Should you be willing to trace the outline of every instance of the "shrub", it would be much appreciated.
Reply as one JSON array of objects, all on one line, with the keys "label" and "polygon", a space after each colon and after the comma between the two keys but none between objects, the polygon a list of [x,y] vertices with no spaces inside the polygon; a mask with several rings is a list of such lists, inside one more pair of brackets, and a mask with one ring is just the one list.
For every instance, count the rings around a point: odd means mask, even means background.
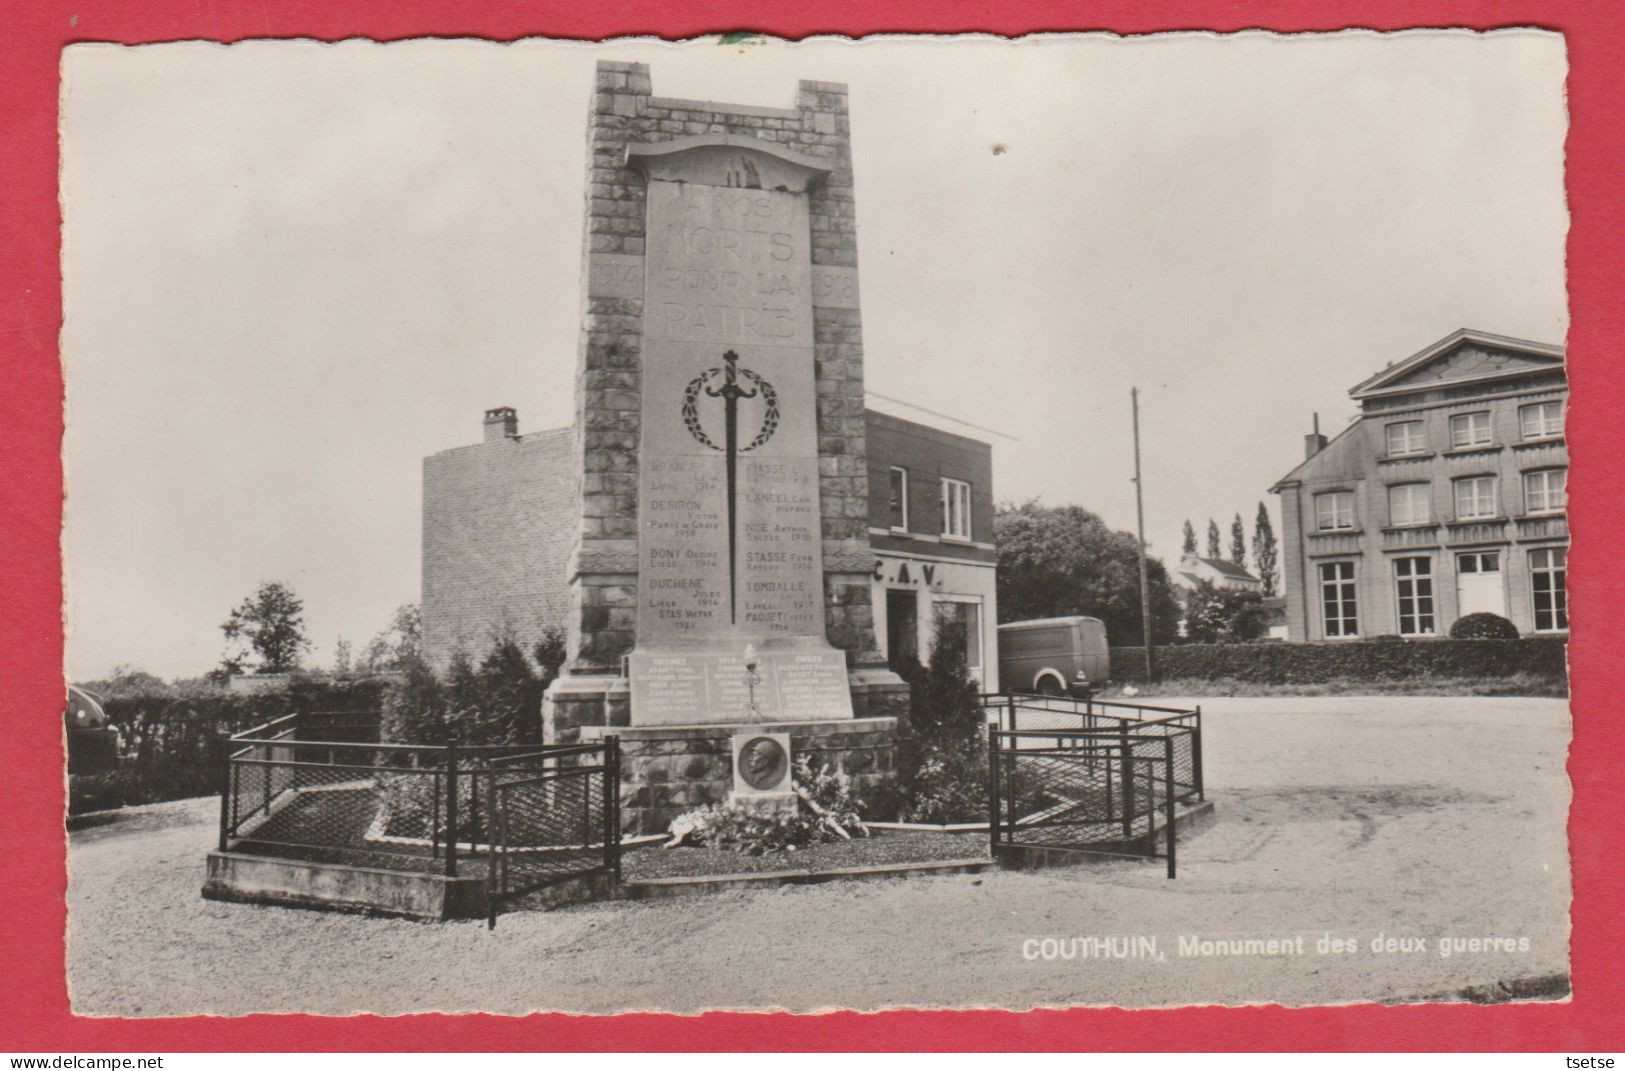
[{"label": "shrub", "polygon": [[515,744],[540,744],[542,735],[540,712],[543,692],[556,674],[560,661],[549,639],[537,645],[534,654],[543,672],[539,675],[512,635],[501,635],[476,666],[464,653],[457,654],[443,679],[419,656],[404,658],[399,678],[384,700],[383,739],[396,742],[442,745],[453,740],[466,745]]},{"label": "shrub", "polygon": [[936,823],[979,820],[986,815],[986,723],[976,684],[969,677],[963,640],[953,627],[940,628],[933,643],[930,665],[906,665],[901,674],[910,684],[911,710],[907,731],[899,738],[897,784],[894,810],[901,820]]},{"label": "shrub", "polygon": [[1452,639],[1487,639],[1498,640],[1519,638],[1519,633],[1515,625],[1509,620],[1499,615],[1486,612],[1478,612],[1461,617],[1451,626],[1449,634]]},{"label": "shrub", "polygon": [[381,739],[392,742],[441,745],[447,741],[446,700],[441,683],[428,664],[420,656],[410,656],[402,661],[398,677],[385,694],[382,705]]},{"label": "shrub", "polygon": [[937,824],[983,820],[988,812],[986,781],[988,773],[987,742],[979,735],[964,744],[950,745],[939,742],[927,745],[920,753],[898,815],[901,821]]},{"label": "shrub", "polygon": [[1268,631],[1269,614],[1263,603],[1263,596],[1257,592],[1218,587],[1206,581],[1200,581],[1195,589],[1186,596],[1185,638],[1191,643],[1221,643],[1248,642],[1259,639]]},{"label": "shrub", "polygon": [[169,685],[154,680],[128,682],[106,691],[103,708],[118,738],[118,766],[113,770],[93,775],[76,775],[70,778],[69,813],[76,814],[99,809],[206,795],[219,791],[225,768],[223,737],[296,711],[376,711],[386,683],[378,678],[337,680],[294,674],[282,689],[254,694],[235,693],[203,681]]},{"label": "shrub", "polygon": [[[1561,682],[1566,679],[1565,642],[1561,637],[1528,637],[1516,639],[1484,640],[1435,639],[1398,642],[1372,640],[1330,643],[1274,643],[1159,646],[1154,654],[1159,679],[1216,680],[1228,679],[1268,685],[1306,685],[1342,680],[1415,681],[1446,679],[1493,679],[1521,675]],[[1144,680],[1144,648],[1113,648],[1112,673],[1117,681]]]}]

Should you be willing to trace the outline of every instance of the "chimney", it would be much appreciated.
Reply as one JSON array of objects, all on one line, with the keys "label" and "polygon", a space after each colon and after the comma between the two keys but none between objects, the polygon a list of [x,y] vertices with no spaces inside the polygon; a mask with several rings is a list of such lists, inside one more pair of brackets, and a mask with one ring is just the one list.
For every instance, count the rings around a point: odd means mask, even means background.
[{"label": "chimney", "polygon": [[488,443],[517,437],[518,433],[517,411],[511,407],[499,407],[484,411],[484,441]]},{"label": "chimney", "polygon": [[1328,440],[1320,431],[1319,427],[1318,412],[1313,415],[1313,432],[1305,437],[1305,455],[1306,459],[1313,457],[1326,447]]}]

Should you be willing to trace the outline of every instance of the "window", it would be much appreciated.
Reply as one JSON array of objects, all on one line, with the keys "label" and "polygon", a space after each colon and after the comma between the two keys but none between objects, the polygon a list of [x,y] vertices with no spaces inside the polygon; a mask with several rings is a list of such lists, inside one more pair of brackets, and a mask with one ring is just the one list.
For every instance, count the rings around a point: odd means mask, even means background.
[{"label": "window", "polygon": [[1495,574],[1500,572],[1499,551],[1490,551],[1488,552],[1475,552],[1460,554],[1457,559],[1457,567],[1458,573],[1469,574]]},{"label": "window", "polygon": [[1480,476],[1454,480],[1455,515],[1458,521],[1467,520],[1493,518],[1497,513],[1496,478],[1492,476]]},{"label": "window", "polygon": [[1316,529],[1320,531],[1351,530],[1354,526],[1353,493],[1340,491],[1319,494],[1315,496]]},{"label": "window", "polygon": [[1522,406],[1519,411],[1521,437],[1526,440],[1560,437],[1563,433],[1563,405],[1559,400]]},{"label": "window", "polygon": [[1450,418],[1451,445],[1454,450],[1491,444],[1491,424],[1489,412],[1474,412],[1455,415]]},{"label": "window", "polygon": [[908,470],[902,467],[892,466],[889,471],[889,500],[891,520],[891,527],[898,530],[905,530],[909,527],[908,510]]},{"label": "window", "polygon": [[972,534],[970,484],[956,479],[942,478],[942,534],[949,537],[970,539]]},{"label": "window", "polygon": [[1356,610],[1355,567],[1352,561],[1322,563],[1319,567],[1323,610],[1324,634],[1328,637],[1350,637],[1358,635],[1357,615]]},{"label": "window", "polygon": [[1425,483],[1410,483],[1390,486],[1389,496],[1390,526],[1422,525],[1431,522],[1430,486]]},{"label": "window", "polygon": [[1395,558],[1394,565],[1400,634],[1416,636],[1435,634],[1433,583],[1431,569],[1431,559],[1424,557]]},{"label": "window", "polygon": [[1393,457],[1420,454],[1426,452],[1426,441],[1423,422],[1418,420],[1386,425],[1387,455]]},{"label": "window", "polygon": [[944,601],[935,604],[939,642],[960,646],[965,652],[967,669],[978,674],[982,666],[982,649],[980,629],[980,604],[972,602]]},{"label": "window", "polygon": [[1523,479],[1526,514],[1563,512],[1566,506],[1566,469],[1558,468],[1525,473]]},{"label": "window", "polygon": [[1564,631],[1568,630],[1566,604],[1566,548],[1553,548],[1530,551],[1530,566],[1535,628],[1537,632]]}]

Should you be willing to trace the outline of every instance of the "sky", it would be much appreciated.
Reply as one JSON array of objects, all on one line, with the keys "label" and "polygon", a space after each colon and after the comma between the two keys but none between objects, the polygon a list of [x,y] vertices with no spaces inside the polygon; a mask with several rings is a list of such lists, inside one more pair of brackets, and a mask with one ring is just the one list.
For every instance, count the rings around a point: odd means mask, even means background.
[{"label": "sky", "polygon": [[647,61],[657,95],[790,107],[799,78],[849,83],[867,384],[871,390],[993,429],[996,498],[1082,504],[1119,529],[1135,526],[1129,389],[1139,387],[1147,535],[1154,556],[1178,558],[1181,521],[1252,519],[1271,485],[1298,462],[1314,412],[1333,434],[1353,415],[1349,387],[1462,326],[1558,344],[1566,337],[1563,39],[1532,30],[1392,34],[887,39],[719,44],[432,41],[71,46],[63,55],[66,668],[74,680],[129,664],[166,677],[198,675],[219,662],[225,615],[264,580],[283,580],[304,599],[313,665],[328,665],[341,635],[358,649],[419,591],[422,457],[480,439],[483,409],[515,405],[523,433],[571,421],[585,186],[585,122],[597,58]]}]

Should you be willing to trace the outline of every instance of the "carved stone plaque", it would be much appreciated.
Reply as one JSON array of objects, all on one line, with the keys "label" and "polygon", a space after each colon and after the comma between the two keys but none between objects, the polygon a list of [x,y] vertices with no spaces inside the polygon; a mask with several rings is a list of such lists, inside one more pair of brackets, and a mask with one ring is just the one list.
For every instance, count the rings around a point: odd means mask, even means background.
[{"label": "carved stone plaque", "polygon": [[640,424],[637,646],[629,659],[633,724],[700,724],[749,719],[751,707],[742,658],[747,645],[759,650],[757,710],[773,718],[851,718],[844,656],[825,639],[809,213],[804,191],[711,185],[713,159],[686,177],[679,157],[663,158],[648,183]]}]

